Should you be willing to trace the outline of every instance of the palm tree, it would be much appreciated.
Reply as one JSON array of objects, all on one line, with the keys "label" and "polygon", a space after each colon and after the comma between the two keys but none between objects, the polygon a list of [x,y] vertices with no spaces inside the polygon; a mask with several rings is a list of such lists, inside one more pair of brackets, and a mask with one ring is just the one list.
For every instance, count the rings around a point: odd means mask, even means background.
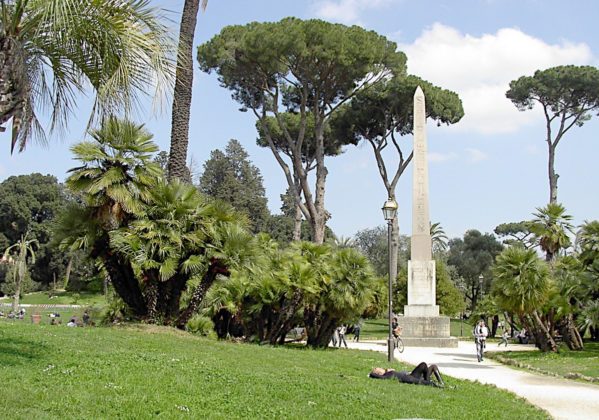
[{"label": "palm tree", "polygon": [[11,154],[17,142],[21,152],[34,134],[41,140],[46,139],[37,113],[46,105],[51,108],[50,131],[56,128],[63,128],[76,105],[75,95],[90,86],[95,91],[95,100],[89,124],[99,118],[122,111],[129,112],[146,92],[155,90],[158,99],[171,87],[174,66],[170,57],[172,41],[155,8],[149,7],[149,0],[1,0],[0,5],[0,101],[0,131],[6,131],[4,125],[12,119]]},{"label": "palm tree", "polygon": [[532,214],[536,217],[529,225],[530,231],[537,236],[541,248],[546,254],[546,261],[553,261],[556,256],[561,249],[565,249],[571,246],[571,240],[568,234],[573,232],[573,226],[570,222],[573,216],[567,214],[564,205],[551,203],[542,208],[537,208],[537,213]]},{"label": "palm tree", "polygon": [[117,292],[136,314],[141,315],[146,313],[147,309],[131,264],[111,251],[108,232],[128,224],[138,215],[145,211],[144,203],[148,201],[152,190],[162,176],[162,172],[158,164],[152,161],[152,155],[159,149],[152,141],[152,136],[140,125],[110,117],[100,129],[90,131],[92,140],[76,144],[71,149],[75,156],[84,165],[68,170],[71,174],[66,181],[67,186],[74,192],[82,195],[86,206],[71,208],[63,219],[62,227],[63,245],[68,245],[74,248],[85,246],[91,248],[91,256],[101,260]]},{"label": "palm tree", "polygon": [[583,264],[588,265],[592,264],[595,260],[599,260],[599,221],[596,220],[592,221],[586,221],[581,227],[577,235],[577,244],[580,249],[579,257],[583,263]]},{"label": "palm tree", "polygon": [[186,165],[188,144],[191,101],[192,97],[193,75],[193,54],[192,49],[199,8],[205,9],[209,0],[185,0],[181,20],[179,38],[175,84],[173,99],[172,114],[171,141],[168,165],[168,172],[169,179],[177,178],[191,183],[191,177]]},{"label": "palm tree", "polygon": [[133,262],[141,274],[143,292],[148,312],[146,319],[151,322],[175,323],[183,327],[189,318],[180,319],[180,299],[190,280],[198,280],[192,299],[182,313],[193,316],[218,274],[228,275],[228,269],[236,265],[236,258],[246,261],[250,259],[242,255],[251,241],[249,235],[236,221],[237,217],[229,206],[208,202],[195,187],[175,180],[171,183],[161,182],[153,189],[144,217],[132,221],[128,226],[110,232],[111,248]]},{"label": "palm tree", "polygon": [[538,258],[534,250],[527,250],[520,247],[507,247],[497,258],[493,270],[494,281],[493,290],[498,306],[506,311],[517,314],[520,318],[535,335],[537,345],[542,350],[557,351],[557,346],[545,324],[541,318],[537,309],[541,307],[548,300],[550,291],[549,270],[546,264]]},{"label": "palm tree", "polygon": [[583,308],[579,322],[579,325],[583,331],[588,327],[591,332],[591,339],[595,341],[599,341],[599,300],[594,300],[596,301],[589,302],[586,307]]},{"label": "palm tree", "polygon": [[430,232],[432,243],[433,254],[441,253],[447,250],[448,246],[448,238],[439,222],[437,222],[430,225]]},{"label": "palm tree", "polygon": [[35,257],[34,246],[37,247],[38,243],[36,239],[27,239],[28,235],[27,231],[18,242],[6,248],[4,252],[3,260],[7,260],[10,261],[9,257],[13,251],[16,251],[16,259],[13,259],[15,266],[13,271],[15,287],[13,303],[13,313],[18,311],[21,287],[27,272],[27,261],[29,260],[33,263],[35,263]]}]

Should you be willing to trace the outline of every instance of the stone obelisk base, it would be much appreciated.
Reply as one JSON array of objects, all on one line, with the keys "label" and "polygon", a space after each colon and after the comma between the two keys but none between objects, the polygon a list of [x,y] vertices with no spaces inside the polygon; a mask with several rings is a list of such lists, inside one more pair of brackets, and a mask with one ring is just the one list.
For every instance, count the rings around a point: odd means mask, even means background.
[{"label": "stone obelisk base", "polygon": [[[450,336],[450,321],[449,317],[443,316],[404,316],[398,320],[403,329],[402,332],[402,340],[406,346],[421,347],[458,347],[458,339]],[[414,308],[411,306],[426,306],[424,305],[406,305],[404,308],[404,314],[422,312],[426,308]],[[438,315],[438,306],[435,305],[437,310]]]}]

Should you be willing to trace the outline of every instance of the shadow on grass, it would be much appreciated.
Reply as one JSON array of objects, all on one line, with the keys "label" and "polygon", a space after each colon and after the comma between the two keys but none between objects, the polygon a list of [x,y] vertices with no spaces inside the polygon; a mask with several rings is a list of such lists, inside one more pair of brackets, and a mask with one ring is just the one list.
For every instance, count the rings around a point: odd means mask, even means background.
[{"label": "shadow on grass", "polygon": [[42,357],[46,350],[46,346],[38,341],[14,338],[0,340],[0,366],[13,366],[22,365]]}]

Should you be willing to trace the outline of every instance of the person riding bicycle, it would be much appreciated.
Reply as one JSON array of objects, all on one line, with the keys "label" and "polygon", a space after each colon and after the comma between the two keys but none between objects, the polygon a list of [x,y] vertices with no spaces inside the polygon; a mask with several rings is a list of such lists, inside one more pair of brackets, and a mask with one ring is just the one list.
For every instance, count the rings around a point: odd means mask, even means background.
[{"label": "person riding bicycle", "polygon": [[478,362],[484,361],[484,350],[486,346],[486,339],[488,335],[488,329],[485,324],[484,320],[480,320],[475,327],[473,333],[475,340],[476,345],[477,357]]},{"label": "person riding bicycle", "polygon": [[391,324],[392,329],[392,333],[394,337],[394,338],[398,338],[401,336],[402,328],[403,327],[399,326],[397,317],[394,317]]}]

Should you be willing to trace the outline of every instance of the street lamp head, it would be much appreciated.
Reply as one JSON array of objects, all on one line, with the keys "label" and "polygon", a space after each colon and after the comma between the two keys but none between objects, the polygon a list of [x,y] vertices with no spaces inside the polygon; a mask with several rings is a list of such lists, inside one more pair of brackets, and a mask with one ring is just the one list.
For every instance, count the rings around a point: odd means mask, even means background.
[{"label": "street lamp head", "polygon": [[394,220],[396,216],[398,205],[396,201],[390,198],[384,203],[384,205],[382,208],[383,213],[385,220],[390,221]]}]

